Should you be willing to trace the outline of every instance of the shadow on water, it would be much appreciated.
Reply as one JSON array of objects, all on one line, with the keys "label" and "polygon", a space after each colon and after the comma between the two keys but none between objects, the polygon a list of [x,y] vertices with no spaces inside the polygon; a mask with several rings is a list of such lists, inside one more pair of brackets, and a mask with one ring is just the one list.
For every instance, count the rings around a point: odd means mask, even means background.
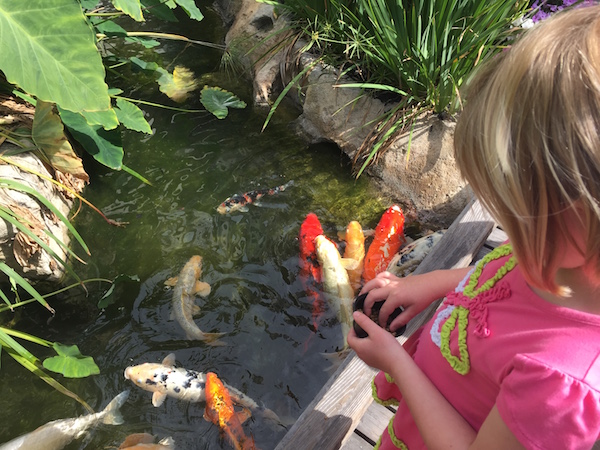
[{"label": "shadow on water", "polygon": [[[126,423],[118,427],[98,427],[86,441],[78,440],[66,448],[115,448],[130,433],[149,432],[160,437],[173,436],[179,449],[221,448],[218,428],[203,419],[204,404],[190,404],[169,399],[159,408],[152,407],[151,394],[135,387],[122,377],[125,366],[147,362],[160,362],[169,353],[174,352],[179,366],[200,371],[214,371],[224,380],[272,410],[288,423],[298,417],[329,377],[321,352],[332,352],[342,344],[339,323],[327,312],[317,333],[304,345],[312,334],[311,306],[298,277],[298,231],[307,212],[316,211],[326,232],[331,238],[351,220],[359,220],[365,228],[374,227],[386,206],[369,187],[366,179],[355,181],[338,149],[325,144],[309,147],[295,135],[291,123],[297,113],[282,108],[264,133],[260,131],[266,112],[248,107],[244,110],[233,110],[227,119],[220,121],[206,113],[181,113],[148,107],[144,109],[156,133],[150,137],[133,132],[125,134],[125,164],[149,179],[153,186],[144,185],[125,172],[109,172],[91,166],[92,179],[84,195],[111,219],[129,223],[125,228],[109,226],[101,217],[85,207],[74,221],[93,253],[86,265],[76,268],[81,278],[112,278],[120,274],[136,275],[141,280],[117,286],[115,303],[100,311],[95,307],[108,285],[88,284],[88,295],[78,288],[51,301],[58,314],[48,323],[44,311],[21,315],[20,329],[48,339],[78,345],[83,354],[94,356],[102,374],[81,380],[59,380],[99,410],[120,391],[131,388],[131,396],[122,409]],[[74,401],[58,394],[3,356],[0,398],[0,443],[27,432],[51,420],[75,416],[84,413]],[[203,331],[225,332],[226,347],[210,347],[200,342],[185,340],[180,326],[170,319],[172,290],[163,284],[166,279],[176,275],[194,253],[204,257],[202,280],[212,285],[212,293],[198,302],[202,311],[195,321]],[[244,212],[219,215],[215,207],[232,194],[280,185],[292,179],[295,185]],[[172,51],[199,75],[219,65],[213,58],[206,61],[204,49],[170,44],[163,57],[167,60]],[[273,448],[286,431],[254,416],[244,427],[261,449]],[[229,88],[251,104],[249,87],[234,89],[223,76],[221,87]],[[184,107],[201,109],[197,94]],[[45,351],[34,349],[42,359]],[[167,101],[156,94],[155,100]]]}]

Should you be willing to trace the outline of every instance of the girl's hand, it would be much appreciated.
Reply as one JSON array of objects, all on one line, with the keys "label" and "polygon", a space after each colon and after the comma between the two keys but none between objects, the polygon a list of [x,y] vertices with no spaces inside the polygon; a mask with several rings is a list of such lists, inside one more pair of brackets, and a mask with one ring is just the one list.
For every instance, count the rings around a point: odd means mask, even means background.
[{"label": "girl's hand", "polygon": [[384,301],[379,313],[378,323],[386,324],[389,316],[400,306],[405,310],[391,322],[389,329],[393,331],[399,329],[434,301],[445,296],[450,291],[455,288],[468,272],[469,268],[464,269],[442,270],[400,278],[388,272],[382,272],[364,285],[360,293],[368,293],[365,301],[363,310],[365,314],[370,315],[374,303]]},{"label": "girl's hand", "polygon": [[394,362],[396,353],[404,351],[403,348],[393,335],[378,325],[363,313],[357,311],[353,313],[353,317],[356,322],[362,329],[368,333],[368,337],[360,338],[355,333],[354,329],[350,329],[347,338],[348,344],[367,365],[388,372]]}]

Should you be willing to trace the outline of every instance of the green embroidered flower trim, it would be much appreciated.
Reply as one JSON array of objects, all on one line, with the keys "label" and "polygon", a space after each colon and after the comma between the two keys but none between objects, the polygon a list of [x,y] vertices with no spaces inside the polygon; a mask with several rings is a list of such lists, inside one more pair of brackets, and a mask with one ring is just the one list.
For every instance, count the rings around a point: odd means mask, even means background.
[{"label": "green embroidered flower trim", "polygon": [[[441,340],[441,344],[440,349],[442,354],[454,370],[460,374],[465,375],[469,373],[470,369],[470,360],[466,341],[469,310],[461,306],[455,307],[450,316],[443,325],[440,332]],[[450,334],[456,326],[458,320],[458,337],[459,357],[453,355],[450,348]]]},{"label": "green embroidered flower trim", "polygon": [[386,372],[384,372],[385,377],[387,382],[390,383],[395,384],[395,380]]},{"label": "green embroidered flower trim", "polygon": [[408,450],[408,447],[401,440],[396,437],[394,432],[393,425],[394,417],[391,418],[388,424],[387,430],[392,442],[394,446],[402,450]]},{"label": "green embroidered flower trim", "polygon": [[[378,397],[377,393],[377,389],[375,383],[375,377],[371,380],[372,396],[375,402],[384,406],[396,406],[400,403],[397,399],[393,398],[386,400],[384,400]],[[386,381],[387,379],[387,373],[386,375]]]},{"label": "green embroidered flower trim", "polygon": [[486,255],[482,259],[477,265],[475,270],[469,280],[463,291],[464,295],[472,299],[480,293],[490,289],[511,270],[516,266],[516,259],[513,255],[509,259],[496,273],[493,277],[486,281],[481,287],[477,288],[476,287],[484,267],[487,263],[495,259],[505,256],[507,256],[512,253],[512,244],[505,244],[495,249]]}]

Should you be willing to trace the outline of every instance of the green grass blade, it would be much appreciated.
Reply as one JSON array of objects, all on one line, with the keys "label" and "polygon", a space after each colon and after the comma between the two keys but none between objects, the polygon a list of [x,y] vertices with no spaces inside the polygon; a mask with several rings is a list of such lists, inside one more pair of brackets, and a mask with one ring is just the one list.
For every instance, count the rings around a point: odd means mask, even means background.
[{"label": "green grass blade", "polygon": [[53,314],[55,313],[54,309],[50,306],[31,284],[20,275],[7,265],[3,262],[0,261],[0,271],[4,273],[9,277],[15,280],[16,284],[20,286],[41,304],[49,310]]}]

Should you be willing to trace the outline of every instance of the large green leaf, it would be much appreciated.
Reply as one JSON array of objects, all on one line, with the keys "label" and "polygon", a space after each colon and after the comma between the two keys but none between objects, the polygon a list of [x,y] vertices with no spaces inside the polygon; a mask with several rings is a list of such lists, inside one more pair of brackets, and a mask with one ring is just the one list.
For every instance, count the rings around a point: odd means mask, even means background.
[{"label": "large green leaf", "polygon": [[53,372],[60,373],[69,378],[83,378],[91,375],[95,375],[100,373],[99,369],[92,357],[82,355],[76,345],[68,346],[62,345],[58,343],[54,343],[52,348],[57,352],[58,356],[48,358],[43,361],[43,367]]},{"label": "large green leaf", "polygon": [[69,111],[104,110],[111,108],[105,80],[105,73],[100,54],[96,48],[94,34],[86,21],[79,4],[72,0],[0,0],[0,68],[4,73],[9,82],[13,83],[42,100],[56,103]]},{"label": "large green leaf", "polygon": [[141,7],[140,0],[112,0],[113,6],[117,9],[127,14],[133,18],[137,21],[144,21]]},{"label": "large green leaf", "polygon": [[122,161],[124,153],[121,142],[121,134],[119,130],[112,130],[108,131],[97,125],[90,125],[82,115],[68,111],[59,108],[59,112],[64,124],[65,124],[73,136],[84,148],[89,153],[100,163],[115,170],[120,170],[122,166]]},{"label": "large green leaf", "polygon": [[203,19],[203,15],[196,5],[194,0],[174,0],[178,5],[183,8],[190,17],[191,18],[199,21]]},{"label": "large green leaf", "polygon": [[139,131],[148,134],[152,134],[152,130],[145,118],[142,110],[130,101],[121,98],[117,98],[116,103],[117,107],[115,109],[120,122],[127,128],[135,131]]},{"label": "large green leaf", "polygon": [[218,87],[211,87],[205,86],[201,92],[201,102],[205,108],[219,119],[224,119],[228,114],[228,107],[242,109],[246,107],[246,103],[231,93]]}]

